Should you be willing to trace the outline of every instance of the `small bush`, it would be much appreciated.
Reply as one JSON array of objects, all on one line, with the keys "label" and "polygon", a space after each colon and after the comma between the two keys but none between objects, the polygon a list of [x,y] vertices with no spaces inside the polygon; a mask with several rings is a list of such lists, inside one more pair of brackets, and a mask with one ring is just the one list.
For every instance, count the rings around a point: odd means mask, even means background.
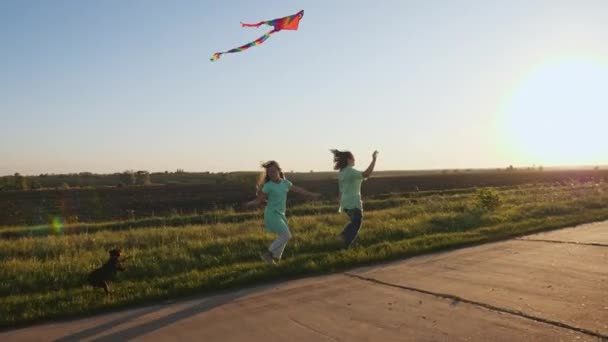
[{"label": "small bush", "polygon": [[476,196],[477,200],[477,207],[485,211],[493,211],[500,207],[502,203],[501,199],[497,191],[491,188],[486,188],[482,189],[478,189]]}]

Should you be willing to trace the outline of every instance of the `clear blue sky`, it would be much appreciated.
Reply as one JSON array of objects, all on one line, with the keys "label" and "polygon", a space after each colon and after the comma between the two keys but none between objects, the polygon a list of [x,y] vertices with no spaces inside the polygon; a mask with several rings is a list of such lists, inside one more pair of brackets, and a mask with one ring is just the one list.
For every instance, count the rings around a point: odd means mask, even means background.
[{"label": "clear blue sky", "polygon": [[[5,0],[0,3],[0,173],[115,172],[129,169],[207,171],[256,170],[261,160],[277,159],[286,170],[330,170],[329,148],[351,149],[364,165],[375,148],[380,151],[379,169],[407,169],[493,167],[509,165],[606,164],[608,90],[608,2],[604,1],[254,1],[61,1]],[[299,30],[279,32],[260,46],[210,62],[211,54],[254,40],[270,28],[240,28],[239,21],[255,22],[297,13],[301,8],[306,11]]]}]

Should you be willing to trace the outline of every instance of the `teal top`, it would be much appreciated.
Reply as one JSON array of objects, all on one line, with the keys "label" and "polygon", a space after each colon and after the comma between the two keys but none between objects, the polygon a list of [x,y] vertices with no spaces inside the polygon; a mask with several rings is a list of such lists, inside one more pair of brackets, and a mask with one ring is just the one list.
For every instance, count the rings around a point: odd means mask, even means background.
[{"label": "teal top", "polygon": [[293,183],[283,178],[281,181],[277,183],[270,181],[264,184],[261,190],[267,197],[267,201],[264,213],[264,224],[267,231],[278,233],[288,230],[288,222],[285,215],[286,207],[287,194]]},{"label": "teal top", "polygon": [[357,170],[350,166],[347,166],[338,173],[339,190],[341,194],[340,209],[362,209],[361,190],[361,185],[364,178],[362,172]]},{"label": "teal top", "polygon": [[286,179],[282,179],[278,184],[272,181],[269,181],[264,184],[261,191],[267,195],[267,201],[265,210],[266,212],[270,211],[279,213],[284,214],[286,210],[286,206],[287,194],[289,190],[293,185],[290,181]]}]

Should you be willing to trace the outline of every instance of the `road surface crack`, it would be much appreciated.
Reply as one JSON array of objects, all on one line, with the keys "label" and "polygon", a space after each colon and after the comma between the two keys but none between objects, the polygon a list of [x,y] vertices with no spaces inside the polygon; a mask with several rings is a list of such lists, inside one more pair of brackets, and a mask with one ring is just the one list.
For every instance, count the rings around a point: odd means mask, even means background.
[{"label": "road surface crack", "polygon": [[326,334],[321,331],[315,329],[306,324],[303,323],[288,315],[287,314],[287,318],[294,323],[299,326],[307,330],[312,331],[312,332],[328,338],[334,341],[339,341],[339,340],[332,336]]},{"label": "road surface crack", "polygon": [[519,241],[538,242],[551,243],[566,244],[581,245],[586,246],[607,247],[608,247],[608,244],[600,243],[590,243],[571,241],[550,240],[544,239],[537,239],[521,238],[515,239]]},{"label": "road surface crack", "polygon": [[500,307],[485,303],[474,301],[454,295],[435,292],[408,286],[395,284],[382,281],[374,278],[362,276],[350,273],[344,273],[344,275],[357,279],[380,285],[416,292],[441,298],[460,302],[485,308],[486,309],[512,315],[561,328],[570,330],[596,337],[603,341],[608,341],[608,335],[602,334],[602,333],[570,325],[565,323],[531,315],[521,311]]}]

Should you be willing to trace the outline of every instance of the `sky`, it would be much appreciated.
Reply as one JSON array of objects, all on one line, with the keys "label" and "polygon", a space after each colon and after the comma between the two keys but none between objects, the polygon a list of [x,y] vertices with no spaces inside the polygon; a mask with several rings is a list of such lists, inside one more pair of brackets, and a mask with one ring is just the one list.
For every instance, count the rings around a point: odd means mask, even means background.
[{"label": "sky", "polygon": [[[608,120],[608,26],[606,1],[515,0],[511,1],[436,0],[428,1],[367,1],[353,0],[317,1],[185,1],[131,0],[81,1],[5,0],[0,2],[0,175],[81,172],[109,173],[130,170],[236,171],[257,170],[261,161],[275,159],[288,171],[331,170],[331,148],[352,150],[360,167],[365,167],[375,149],[380,151],[377,169],[386,170],[504,167],[508,165],[608,165],[608,139],[604,139]],[[298,31],[280,31],[260,46],[210,62],[210,55],[255,40],[271,28],[241,28],[239,22],[258,22],[292,14],[306,10]]]}]

